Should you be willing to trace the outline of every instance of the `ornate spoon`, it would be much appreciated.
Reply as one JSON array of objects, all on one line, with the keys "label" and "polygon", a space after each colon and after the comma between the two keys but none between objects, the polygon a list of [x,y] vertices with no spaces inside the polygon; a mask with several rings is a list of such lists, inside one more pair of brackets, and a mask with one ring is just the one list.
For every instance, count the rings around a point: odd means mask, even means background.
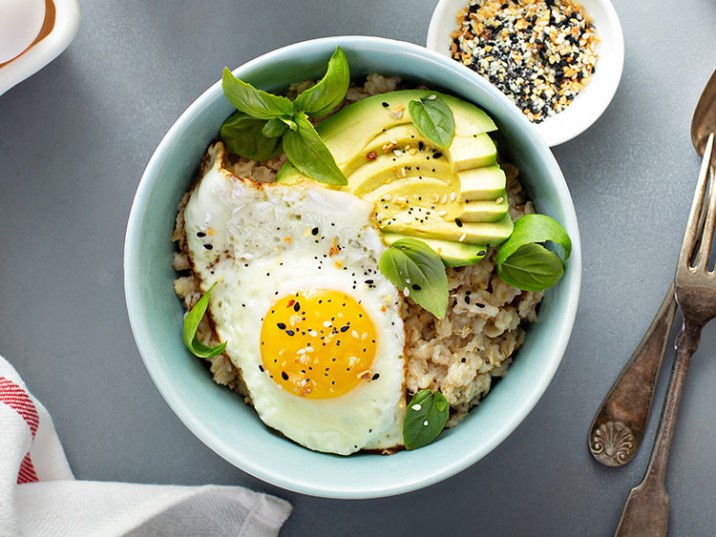
[{"label": "ornate spoon", "polygon": [[593,457],[602,464],[612,467],[621,467],[631,460],[641,444],[653,401],[654,393],[676,309],[673,284],[672,282],[656,315],[640,343],[598,410],[590,428],[589,439],[589,448]]},{"label": "ornate spoon", "polygon": [[[631,460],[641,444],[653,401],[654,393],[676,309],[674,286],[672,282],[653,321],[636,350],[600,406],[590,427],[588,440],[590,452],[599,463],[612,467],[621,467]],[[699,156],[703,156],[708,135],[716,129],[716,70],[703,91],[694,113],[691,128],[692,142]],[[701,216],[698,229],[703,229],[704,211]]]}]

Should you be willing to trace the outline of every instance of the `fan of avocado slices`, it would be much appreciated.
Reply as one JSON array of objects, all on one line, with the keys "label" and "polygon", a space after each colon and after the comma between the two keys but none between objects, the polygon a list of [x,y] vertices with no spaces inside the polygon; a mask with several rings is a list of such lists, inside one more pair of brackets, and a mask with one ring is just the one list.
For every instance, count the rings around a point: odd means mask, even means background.
[{"label": "fan of avocado slices", "polygon": [[[350,105],[318,125],[316,129],[347,179],[346,186],[332,187],[350,192],[375,204],[377,220],[388,245],[406,237],[419,238],[434,250],[448,267],[474,264],[485,255],[487,246],[500,244],[512,234],[513,223],[509,215],[505,185],[505,175],[497,163],[497,149],[489,134],[497,129],[492,119],[477,107],[454,97],[427,90],[403,90],[373,96]],[[440,147],[420,130],[412,118],[411,102],[424,103],[428,106],[442,103],[453,118],[454,132],[446,147]],[[284,183],[297,182],[305,176],[288,162],[280,171],[277,180]]]}]

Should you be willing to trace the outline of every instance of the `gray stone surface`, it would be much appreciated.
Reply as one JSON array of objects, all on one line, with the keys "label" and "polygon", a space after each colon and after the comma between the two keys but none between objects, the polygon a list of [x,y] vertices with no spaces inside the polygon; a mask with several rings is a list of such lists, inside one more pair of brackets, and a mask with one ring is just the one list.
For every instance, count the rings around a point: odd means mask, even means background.
[{"label": "gray stone surface", "polygon": [[[592,462],[586,447],[586,433],[595,409],[649,323],[672,274],[699,164],[688,135],[692,112],[702,87],[716,65],[716,5],[712,0],[633,2],[617,1],[626,39],[626,62],[621,85],[609,109],[593,127],[578,138],[554,150],[572,192],[581,226],[585,260],[581,303],[571,342],[554,382],[526,421],[491,455],[457,476],[425,490],[387,499],[348,502],[312,498],[274,488],[239,471],[210,451],[179,422],[153,386],[134,344],[125,309],[122,279],[123,235],[135,188],[151,153],[176,117],[218,77],[224,65],[235,66],[273,48],[313,37],[346,34],[379,35],[423,44],[434,1],[423,0],[407,2],[320,0],[311,3],[263,0],[197,2],[82,0],[83,19],[76,42],[53,63],[0,98],[0,352],[17,367],[37,397],[51,410],[76,476],[86,479],[189,484],[214,483],[244,485],[289,499],[296,507],[282,534],[291,537],[322,535],[445,535],[509,535],[611,535],[629,489],[642,478],[657,420],[652,418],[645,447],[624,470],[608,470]],[[667,484],[672,500],[671,536],[707,536],[716,533],[716,415],[716,327],[707,328],[692,367],[676,433]],[[660,405],[667,378],[667,364],[656,397]]]}]

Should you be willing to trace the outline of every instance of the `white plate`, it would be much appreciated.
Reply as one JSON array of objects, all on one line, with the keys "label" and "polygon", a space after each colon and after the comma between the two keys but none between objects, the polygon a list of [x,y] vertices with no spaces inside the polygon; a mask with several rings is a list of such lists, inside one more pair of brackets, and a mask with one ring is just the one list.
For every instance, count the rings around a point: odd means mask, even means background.
[{"label": "white plate", "polygon": [[[581,91],[567,108],[535,126],[541,136],[549,146],[555,146],[570,140],[583,132],[593,124],[607,108],[615,93],[620,81],[624,60],[624,43],[622,30],[617,14],[609,0],[582,0],[580,3],[587,14],[591,17],[600,41],[595,72],[590,78],[590,83]],[[451,39],[450,34],[457,29],[457,13],[467,6],[468,0],[440,0],[433,14],[428,33],[426,47],[446,56],[450,56]]]},{"label": "white plate", "polygon": [[54,23],[48,34],[17,57],[0,67],[0,95],[35,73],[48,64],[64,51],[76,35],[79,26],[80,14],[77,0],[52,0],[51,2],[54,6]]}]

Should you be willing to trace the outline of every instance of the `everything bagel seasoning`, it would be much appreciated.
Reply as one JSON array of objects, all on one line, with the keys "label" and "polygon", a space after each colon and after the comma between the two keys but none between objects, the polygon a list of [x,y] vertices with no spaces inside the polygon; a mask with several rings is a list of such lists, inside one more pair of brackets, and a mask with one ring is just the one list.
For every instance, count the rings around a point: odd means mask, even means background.
[{"label": "everything bagel seasoning", "polygon": [[538,123],[565,109],[588,82],[595,69],[599,41],[593,25],[580,6],[569,0],[473,0],[457,15],[458,29],[452,33],[452,57],[483,76],[514,101],[531,122]]}]

